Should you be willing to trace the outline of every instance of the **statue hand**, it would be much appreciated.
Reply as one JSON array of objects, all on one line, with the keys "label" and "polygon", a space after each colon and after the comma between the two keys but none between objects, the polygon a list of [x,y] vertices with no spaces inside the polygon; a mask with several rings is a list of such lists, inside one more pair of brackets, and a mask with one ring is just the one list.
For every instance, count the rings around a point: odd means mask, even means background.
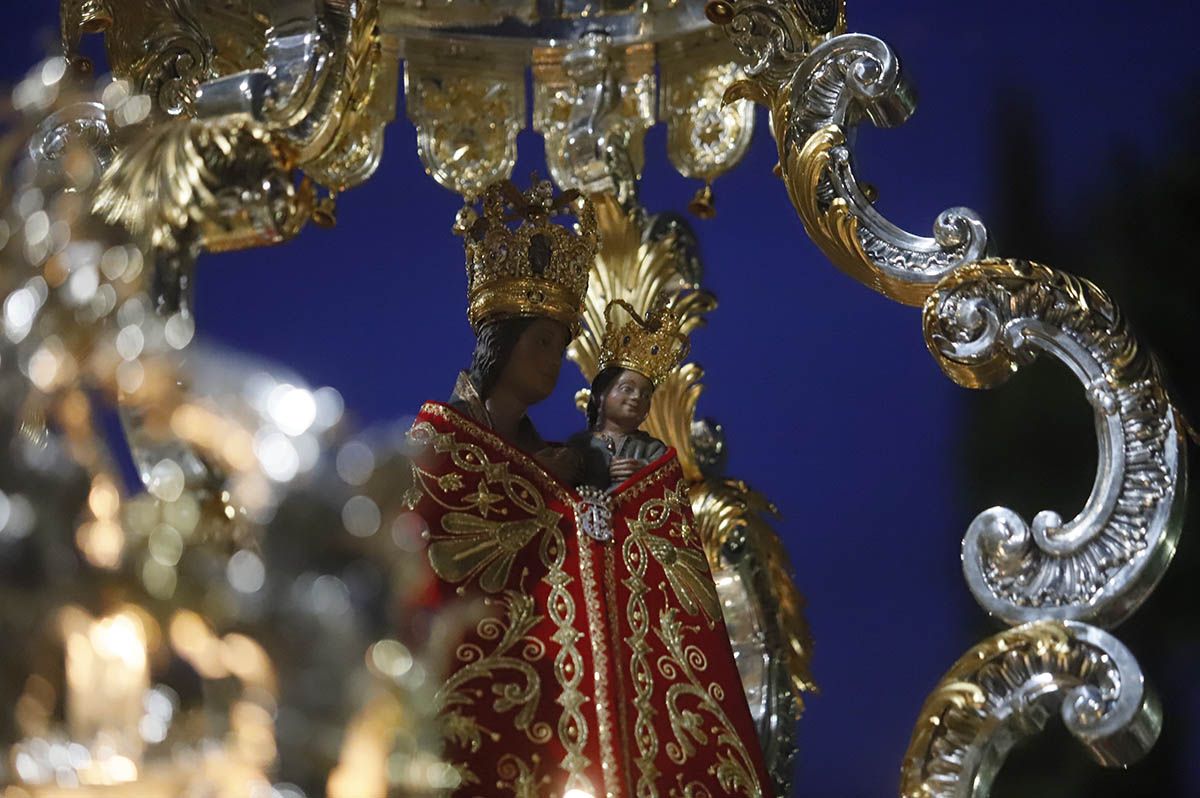
[{"label": "statue hand", "polygon": [[577,484],[582,468],[582,461],[578,454],[567,447],[554,446],[545,448],[535,453],[534,458],[545,470],[560,480],[571,485]]},{"label": "statue hand", "polygon": [[616,483],[623,482],[639,470],[643,465],[640,460],[633,458],[614,458],[611,462],[609,472],[610,478]]}]

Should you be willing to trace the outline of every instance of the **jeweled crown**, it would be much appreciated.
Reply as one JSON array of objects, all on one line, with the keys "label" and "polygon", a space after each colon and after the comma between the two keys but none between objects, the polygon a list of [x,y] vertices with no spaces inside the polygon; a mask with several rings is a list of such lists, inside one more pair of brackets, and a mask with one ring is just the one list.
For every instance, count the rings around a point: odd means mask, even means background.
[{"label": "jeweled crown", "polygon": [[[561,321],[575,334],[580,326],[585,294],[598,243],[596,216],[592,204],[577,191],[569,190],[555,197],[549,181],[536,181],[527,192],[522,192],[511,182],[506,180],[490,185],[482,194],[482,215],[476,211],[474,202],[469,202],[460,213],[454,231],[464,237],[468,286],[468,319],[476,332],[486,322],[502,318],[540,316]],[[553,220],[561,216],[573,216],[577,222],[575,233]]]},{"label": "jeweled crown", "polygon": [[[628,302],[616,299],[605,307],[606,328],[602,342],[599,365],[601,371],[611,366],[617,366],[639,372],[657,386],[682,362],[690,350],[690,341],[681,331],[681,320],[665,301],[657,303],[643,319]],[[618,327],[613,315],[615,307],[621,307],[630,319]]]}]

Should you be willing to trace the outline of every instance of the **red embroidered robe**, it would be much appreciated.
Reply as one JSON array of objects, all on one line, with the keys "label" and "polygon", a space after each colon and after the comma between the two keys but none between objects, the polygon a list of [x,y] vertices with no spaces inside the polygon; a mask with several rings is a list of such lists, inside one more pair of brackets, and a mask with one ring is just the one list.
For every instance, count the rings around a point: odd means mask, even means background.
[{"label": "red embroidered robe", "polygon": [[459,644],[450,673],[437,698],[444,727],[447,759],[459,770],[459,797],[643,798],[697,796],[770,796],[772,791],[725,630],[714,584],[693,522],[686,483],[673,450],[641,470],[612,493],[613,540],[602,543],[576,531],[576,492],[549,476],[533,459],[447,405],[428,403],[417,418],[410,437],[422,447],[414,468],[424,494],[416,508],[430,528],[428,555],[444,598],[474,597],[483,599],[488,611]]}]

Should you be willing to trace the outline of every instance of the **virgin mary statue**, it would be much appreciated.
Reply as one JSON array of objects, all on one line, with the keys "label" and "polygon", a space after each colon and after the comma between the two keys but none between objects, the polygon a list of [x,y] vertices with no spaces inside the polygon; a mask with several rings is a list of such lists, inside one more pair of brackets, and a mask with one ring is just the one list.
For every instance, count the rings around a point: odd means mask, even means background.
[{"label": "virgin mary statue", "polygon": [[[481,212],[465,207],[456,228],[466,239],[469,320],[477,336],[476,350],[449,403],[426,402],[411,430],[420,495],[415,507],[430,529],[427,553],[441,600],[476,599],[487,611],[457,644],[449,674],[437,697],[445,742],[445,758],[457,771],[456,797],[687,798],[771,796],[771,789],[675,451],[668,450],[605,493],[575,490],[582,473],[577,452],[543,442],[525,411],[552,393],[568,342],[578,331],[584,294],[597,245],[596,217],[588,200],[571,191],[555,198],[548,182],[523,193],[505,181],[484,192]],[[555,221],[565,216],[577,222],[571,230]]]}]

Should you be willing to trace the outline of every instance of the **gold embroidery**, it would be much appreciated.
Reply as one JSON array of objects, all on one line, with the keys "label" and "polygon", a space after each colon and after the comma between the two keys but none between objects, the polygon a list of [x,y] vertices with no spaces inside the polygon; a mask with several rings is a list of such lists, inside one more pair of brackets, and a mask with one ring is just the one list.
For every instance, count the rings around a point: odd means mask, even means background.
[{"label": "gold embroidery", "polygon": [[594,787],[584,772],[590,763],[583,753],[588,737],[588,727],[581,708],[587,699],[579,689],[583,676],[583,662],[575,643],[584,634],[574,627],[576,611],[573,599],[567,588],[572,579],[564,569],[566,550],[562,531],[556,526],[543,536],[539,552],[548,574],[542,579],[551,587],[548,605],[549,614],[557,628],[551,639],[560,646],[555,658],[555,674],[561,690],[556,702],[562,707],[557,726],[559,740],[566,752],[561,766],[568,774],[566,789],[578,789],[594,795]]},{"label": "gold embroidery", "polygon": [[[609,664],[603,622],[604,611],[600,604],[596,583],[592,554],[593,542],[585,536],[577,535],[575,539],[579,548],[580,570],[592,647],[595,699],[605,794],[607,798],[616,798],[619,794],[616,788],[618,775],[614,753],[611,714],[611,705],[609,701],[607,678]],[[605,545],[606,552],[611,548]]]},{"label": "gold embroidery", "polygon": [[[618,731],[620,738],[620,771],[625,790],[632,794],[631,770],[629,756],[632,750],[629,737],[628,703],[624,698],[629,695],[625,679],[624,670],[619,664],[614,668],[617,682],[617,692],[621,699],[617,702],[618,722]],[[604,581],[607,607],[607,613],[610,629],[612,650],[615,658],[620,653],[623,639],[620,629],[614,547],[606,545],[603,550],[604,564]]]},{"label": "gold embroidery", "polygon": [[[515,728],[525,733],[531,741],[541,744],[549,741],[552,734],[548,724],[533,722],[541,692],[541,679],[530,663],[539,661],[545,654],[545,644],[527,634],[543,618],[535,612],[533,598],[516,591],[505,591],[503,598],[487,600],[503,608],[505,618],[488,617],[477,623],[476,634],[486,642],[496,642],[488,653],[477,643],[463,643],[455,653],[460,665],[435,694],[435,704],[442,717],[442,735],[475,753],[482,746],[484,734],[495,743],[501,738],[499,734],[482,726],[475,718],[458,710],[473,705],[485,695],[482,687],[469,688],[475,680],[484,680],[494,697],[492,708],[498,715],[517,710],[513,720]],[[517,679],[505,682],[499,675],[504,672],[513,672]],[[520,645],[520,657],[509,655]]]},{"label": "gold embroidery", "polygon": [[552,519],[535,518],[509,522],[489,521],[466,513],[448,513],[442,518],[441,529],[453,537],[436,539],[428,547],[429,561],[437,576],[452,583],[459,583],[478,575],[480,588],[490,593],[500,592],[508,584],[513,564],[520,551],[540,532],[550,528],[557,514],[547,510]]},{"label": "gold embroidery", "polygon": [[[502,503],[503,497],[487,490],[487,481],[481,480],[478,486],[476,493],[469,495],[466,499],[468,505],[477,509],[483,518],[487,518],[488,514],[492,511],[494,505]],[[508,511],[502,507],[495,510],[500,514],[504,514]]]},{"label": "gold embroidery", "polygon": [[[703,610],[711,628],[721,616],[719,600],[705,553],[699,548],[677,546],[667,538],[649,534],[651,527],[665,525],[671,512],[685,518],[690,506],[686,485],[681,480],[674,491],[667,489],[661,502],[647,502],[644,522],[640,515],[637,524],[631,524],[631,532],[636,525],[636,534],[646,533],[646,545],[652,555],[662,568],[680,606],[691,615]],[[688,538],[685,532],[681,537]]]},{"label": "gold embroidery", "polygon": [[497,788],[509,790],[514,798],[538,798],[541,794],[538,787],[546,783],[550,780],[545,777],[538,779],[535,774],[540,761],[536,754],[531,757],[532,765],[528,764],[513,754],[506,754],[497,762]]},{"label": "gold embroidery", "polygon": [[[568,587],[573,579],[564,569],[567,551],[560,522],[562,515],[546,507],[542,490],[572,507],[572,494],[543,471],[532,458],[446,406],[428,402],[421,410],[479,438],[511,460],[525,464],[533,481],[509,472],[509,462],[490,462],[482,446],[456,440],[453,434],[438,432],[430,422],[418,422],[409,434],[414,443],[431,447],[437,453],[448,454],[457,470],[481,475],[477,491],[455,502],[431,489],[438,481],[418,468],[415,472],[424,492],[449,512],[443,517],[442,531],[447,537],[437,537],[429,546],[429,559],[435,571],[449,581],[464,581],[478,574],[480,587],[495,593],[508,583],[517,554],[536,538],[540,538],[538,552],[546,573],[542,580],[550,587],[547,611],[556,628],[551,638],[559,647],[553,665],[560,692],[555,701],[562,707],[557,724],[557,736],[566,753],[560,765],[568,774],[566,788],[595,792],[586,772],[590,762],[584,754],[588,739],[588,725],[581,707],[589,700],[580,690],[585,665],[576,644],[584,633],[575,628],[576,607]],[[494,660],[510,637],[503,634],[502,626],[490,627],[491,639],[500,639],[495,652],[484,657],[482,651],[446,684],[453,691],[471,678],[461,676],[466,669],[478,674],[481,661]],[[506,786],[520,796],[536,793],[537,782],[521,773],[528,765],[515,759],[507,762]],[[500,521],[486,518],[493,496],[507,499],[531,517],[516,521]],[[494,687],[497,712],[521,706],[527,693],[514,684]],[[540,743],[548,741],[552,733],[546,724],[533,724]],[[518,597],[532,605],[532,598],[507,590],[510,604]],[[458,698],[458,703],[470,703],[470,697]]]},{"label": "gold embroidery", "polygon": [[646,545],[654,559],[659,563],[681,608],[689,614],[695,615],[702,610],[707,617],[710,628],[720,616],[721,611],[715,585],[709,573],[707,558],[702,551],[677,546],[667,539],[649,534],[646,538]]},{"label": "gold embroidery", "polygon": [[[665,489],[663,498],[646,501],[639,507],[637,518],[628,520],[629,534],[622,547],[625,563],[630,575],[625,582],[630,591],[627,612],[631,633],[629,642],[632,650],[630,666],[635,691],[633,703],[636,710],[634,733],[638,749],[636,763],[640,773],[635,791],[638,798],[657,798],[659,772],[654,762],[660,748],[653,724],[655,708],[652,704],[654,673],[647,660],[651,650],[646,640],[650,622],[644,597],[649,591],[646,581],[648,559],[652,557],[661,567],[666,579],[666,585],[661,585],[670,607],[672,597],[683,611],[692,615],[704,614],[711,629],[720,616],[720,606],[705,554],[699,547],[678,546],[660,532],[675,518],[686,519],[690,507],[686,483],[680,478],[673,489]],[[695,752],[689,741],[678,742],[683,730],[694,731],[693,738],[702,743],[707,739],[698,725],[699,715],[680,711],[670,719],[678,741],[667,744],[667,755],[677,764],[682,764]],[[741,784],[740,776],[721,759],[716,766],[721,783]],[[658,672],[670,682],[676,678],[677,669],[659,659]],[[704,788],[697,783],[681,785],[682,795],[698,795]],[[676,468],[663,469],[662,479],[680,476]],[[673,529],[674,534],[688,540],[685,529]],[[678,685],[671,685],[667,692],[677,691]],[[671,608],[672,619],[677,611]],[[660,481],[650,477],[647,482]]]},{"label": "gold embroidery", "polygon": [[[653,673],[648,660],[650,649],[646,639],[649,627],[649,617],[644,598],[648,591],[645,580],[647,565],[647,553],[644,543],[646,534],[635,534],[633,521],[630,526],[631,533],[623,543],[622,553],[629,576],[624,583],[630,591],[627,607],[627,616],[630,629],[630,674],[635,686],[633,702],[636,712],[633,730],[638,752],[635,762],[639,771],[635,792],[636,798],[657,798],[658,794],[656,784],[659,772],[655,763],[659,746],[653,720],[655,711],[651,701],[654,683]],[[640,509],[638,523],[644,523],[651,508],[649,503]]]},{"label": "gold embroidery", "polygon": [[449,491],[460,490],[463,486],[462,476],[454,472],[438,477],[437,481],[438,487],[443,491]]},{"label": "gold embroidery", "polygon": [[[416,466],[414,473],[425,494],[438,504],[451,511],[441,519],[441,532],[428,547],[427,554],[432,568],[439,577],[456,584],[478,577],[480,588],[491,593],[499,592],[508,584],[516,557],[538,534],[556,527],[562,515],[546,507],[541,494],[531,482],[510,472],[506,462],[491,463],[481,447],[457,440],[452,434],[440,433],[429,422],[419,422],[408,435],[415,443],[431,447],[436,452],[450,455],[452,462],[461,472],[479,474],[476,491],[464,497],[461,504],[449,502],[445,496],[447,485],[462,487],[461,473],[453,472],[436,477]],[[503,522],[486,518],[494,505],[501,502],[506,498],[532,518]],[[503,493],[492,492],[494,487]]]},{"label": "gold embroidery", "polygon": [[[677,610],[670,606],[661,613],[657,635],[669,652],[658,660],[659,673],[669,681],[678,681],[667,689],[666,708],[675,740],[666,745],[667,755],[676,763],[682,765],[697,752],[694,744],[707,745],[710,732],[722,748],[708,769],[728,795],[738,793],[748,798],[757,798],[762,793],[752,757],[720,705],[726,699],[723,689],[716,681],[704,686],[696,673],[707,669],[707,659],[698,645],[685,645],[684,634],[687,629],[677,618]],[[698,709],[706,713],[714,724],[706,732]],[[694,708],[683,708],[682,703],[688,697],[697,701]],[[683,795],[689,794],[688,790],[700,784],[686,785]]]},{"label": "gold embroidery", "polygon": [[[448,406],[438,403],[428,402],[422,406],[421,412],[444,420],[459,429],[465,430],[488,443],[488,445],[499,451],[509,459],[523,463],[534,476],[544,490],[566,504],[570,504],[575,500],[568,488],[545,472],[533,457],[509,443],[492,431],[472,421]],[[433,425],[428,425],[431,431]]]},{"label": "gold embroidery", "polygon": [[673,477],[678,478],[681,473],[678,458],[673,459],[627,488],[614,494],[614,497],[619,504],[635,499],[659,483]]}]

